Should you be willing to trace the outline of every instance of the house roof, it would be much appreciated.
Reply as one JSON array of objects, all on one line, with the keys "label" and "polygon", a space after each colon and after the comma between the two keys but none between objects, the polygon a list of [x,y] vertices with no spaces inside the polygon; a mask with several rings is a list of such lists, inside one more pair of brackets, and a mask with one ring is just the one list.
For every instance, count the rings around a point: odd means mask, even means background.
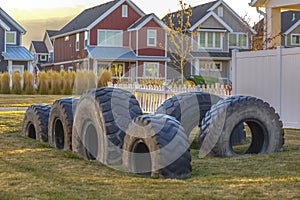
[{"label": "house roof", "polygon": [[43,41],[32,41],[32,44],[36,52],[36,53],[47,54],[49,53],[46,45]]},{"label": "house roof", "polygon": [[130,48],[128,47],[106,47],[92,46],[88,46],[87,49],[89,56],[93,59],[109,61],[129,61],[144,60],[167,61],[170,59],[165,57],[159,56],[155,56],[151,57],[147,56],[136,56],[135,52]]},{"label": "house roof", "polygon": [[126,2],[131,5],[143,16],[145,15],[144,12],[139,9],[134,3],[129,0],[114,0],[85,10],[77,16],[72,20],[53,36],[54,37],[64,35],[68,33],[79,32],[77,31],[84,30],[88,30],[92,28],[103,19],[116,8],[123,3]]},{"label": "house roof", "polygon": [[46,30],[46,31],[50,38],[51,37],[55,35],[60,31],[56,30]]},{"label": "house roof", "polygon": [[191,56],[193,58],[200,58],[217,59],[230,60],[232,55],[231,54],[230,52],[226,53],[227,52],[191,52],[189,56]]},{"label": "house roof", "polygon": [[3,52],[2,55],[4,58],[4,60],[24,61],[29,61],[34,60],[34,57],[25,47],[21,46],[7,46],[6,48],[6,52]]},{"label": "house roof", "polygon": [[[300,26],[300,11],[285,11],[281,13],[281,32],[285,34],[288,34],[296,28]],[[255,30],[257,31],[258,35],[262,35],[265,24],[264,23],[264,19],[263,19],[257,23],[254,27]]]},{"label": "house roof", "polygon": [[27,33],[26,32],[26,30],[20,25],[11,17],[0,7],[0,15],[1,15],[10,23],[19,31],[23,34]]},{"label": "house roof", "polygon": [[[195,24],[202,18],[207,14],[208,14],[209,10],[217,1],[212,1],[214,2],[211,2],[199,5],[192,8],[192,14],[193,14],[191,18],[190,17],[190,22],[192,26]],[[177,28],[179,26],[178,21],[176,15],[178,12],[179,11],[171,13],[172,17],[172,20],[174,24],[174,27]],[[162,19],[167,22],[168,22],[168,15],[167,15]],[[184,20],[186,23],[186,18]]]},{"label": "house roof", "polygon": [[157,23],[163,28],[167,28],[167,26],[153,13],[146,15],[137,20],[137,21],[128,28],[128,30],[138,30],[142,28],[144,26],[150,21],[153,19]]}]

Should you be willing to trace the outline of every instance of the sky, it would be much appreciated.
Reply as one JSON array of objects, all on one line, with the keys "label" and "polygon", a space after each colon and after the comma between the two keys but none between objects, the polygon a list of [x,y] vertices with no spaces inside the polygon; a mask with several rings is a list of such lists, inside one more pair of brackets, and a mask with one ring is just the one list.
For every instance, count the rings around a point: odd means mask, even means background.
[{"label": "sky", "polygon": [[[29,19],[42,19],[54,17],[62,17],[74,14],[74,10],[79,12],[86,8],[102,4],[110,0],[42,0],[0,0],[0,6],[13,17],[17,19]],[[160,18],[170,11],[177,11],[179,7],[178,4],[178,0],[131,0],[146,13],[154,13]],[[257,15],[256,9],[249,6],[250,0],[224,0],[234,11],[241,16],[250,16],[252,22],[256,22],[260,19],[258,13]],[[188,4],[194,6],[212,1],[213,0],[184,0]]]}]

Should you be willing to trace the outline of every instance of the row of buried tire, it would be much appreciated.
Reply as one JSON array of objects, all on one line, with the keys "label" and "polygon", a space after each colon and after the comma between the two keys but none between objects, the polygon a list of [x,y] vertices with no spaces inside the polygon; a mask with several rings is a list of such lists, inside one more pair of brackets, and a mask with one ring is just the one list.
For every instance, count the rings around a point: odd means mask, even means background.
[{"label": "row of buried tire", "polygon": [[272,153],[281,150],[284,143],[284,136],[281,122],[279,116],[269,104],[253,97],[236,96],[225,99],[206,93],[184,93],[167,100],[158,108],[156,114],[143,114],[138,102],[130,92],[121,89],[103,88],[86,91],[80,98],[63,98],[58,100],[52,105],[32,105],[26,112],[23,123],[22,132],[25,136],[45,142],[56,148],[63,150],[71,150],[81,157],[90,160],[97,160],[104,164],[113,166],[122,164],[128,171],[139,174],[164,178],[174,178],[181,179],[188,178],[192,170],[189,139],[194,128],[200,126],[199,140],[200,152],[203,156],[209,154],[222,157],[239,155],[233,149],[234,144],[243,143],[245,139],[245,129],[246,125],[251,130],[252,138],[251,145],[241,154],[253,154]]}]

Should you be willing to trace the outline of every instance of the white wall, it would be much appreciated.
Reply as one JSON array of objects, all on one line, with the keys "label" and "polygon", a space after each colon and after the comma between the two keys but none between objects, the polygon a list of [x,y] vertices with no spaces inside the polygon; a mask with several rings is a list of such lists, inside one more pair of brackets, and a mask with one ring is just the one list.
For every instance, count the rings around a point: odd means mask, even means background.
[{"label": "white wall", "polygon": [[288,49],[278,48],[275,50],[271,50],[247,52],[233,52],[233,59],[232,63],[233,71],[233,95],[248,95],[258,97],[271,104],[281,116],[285,128],[295,128],[300,129],[300,48],[292,48]]}]

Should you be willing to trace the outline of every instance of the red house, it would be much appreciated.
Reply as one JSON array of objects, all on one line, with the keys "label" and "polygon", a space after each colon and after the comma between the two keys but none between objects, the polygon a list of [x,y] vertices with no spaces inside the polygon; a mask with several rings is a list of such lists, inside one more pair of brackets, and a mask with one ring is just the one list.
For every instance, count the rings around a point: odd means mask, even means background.
[{"label": "red house", "polygon": [[166,49],[167,27],[158,17],[153,14],[147,15],[130,0],[116,0],[91,8],[85,10],[54,35],[52,38],[54,42],[54,62],[52,66],[46,67],[46,70],[50,68],[57,70],[63,69],[68,70],[74,70],[81,69],[94,70],[98,75],[102,69],[108,69],[112,71],[114,76],[121,76],[125,78],[130,78],[131,81],[137,81],[144,78],[158,78],[165,79],[167,70],[167,61],[169,60]]}]

